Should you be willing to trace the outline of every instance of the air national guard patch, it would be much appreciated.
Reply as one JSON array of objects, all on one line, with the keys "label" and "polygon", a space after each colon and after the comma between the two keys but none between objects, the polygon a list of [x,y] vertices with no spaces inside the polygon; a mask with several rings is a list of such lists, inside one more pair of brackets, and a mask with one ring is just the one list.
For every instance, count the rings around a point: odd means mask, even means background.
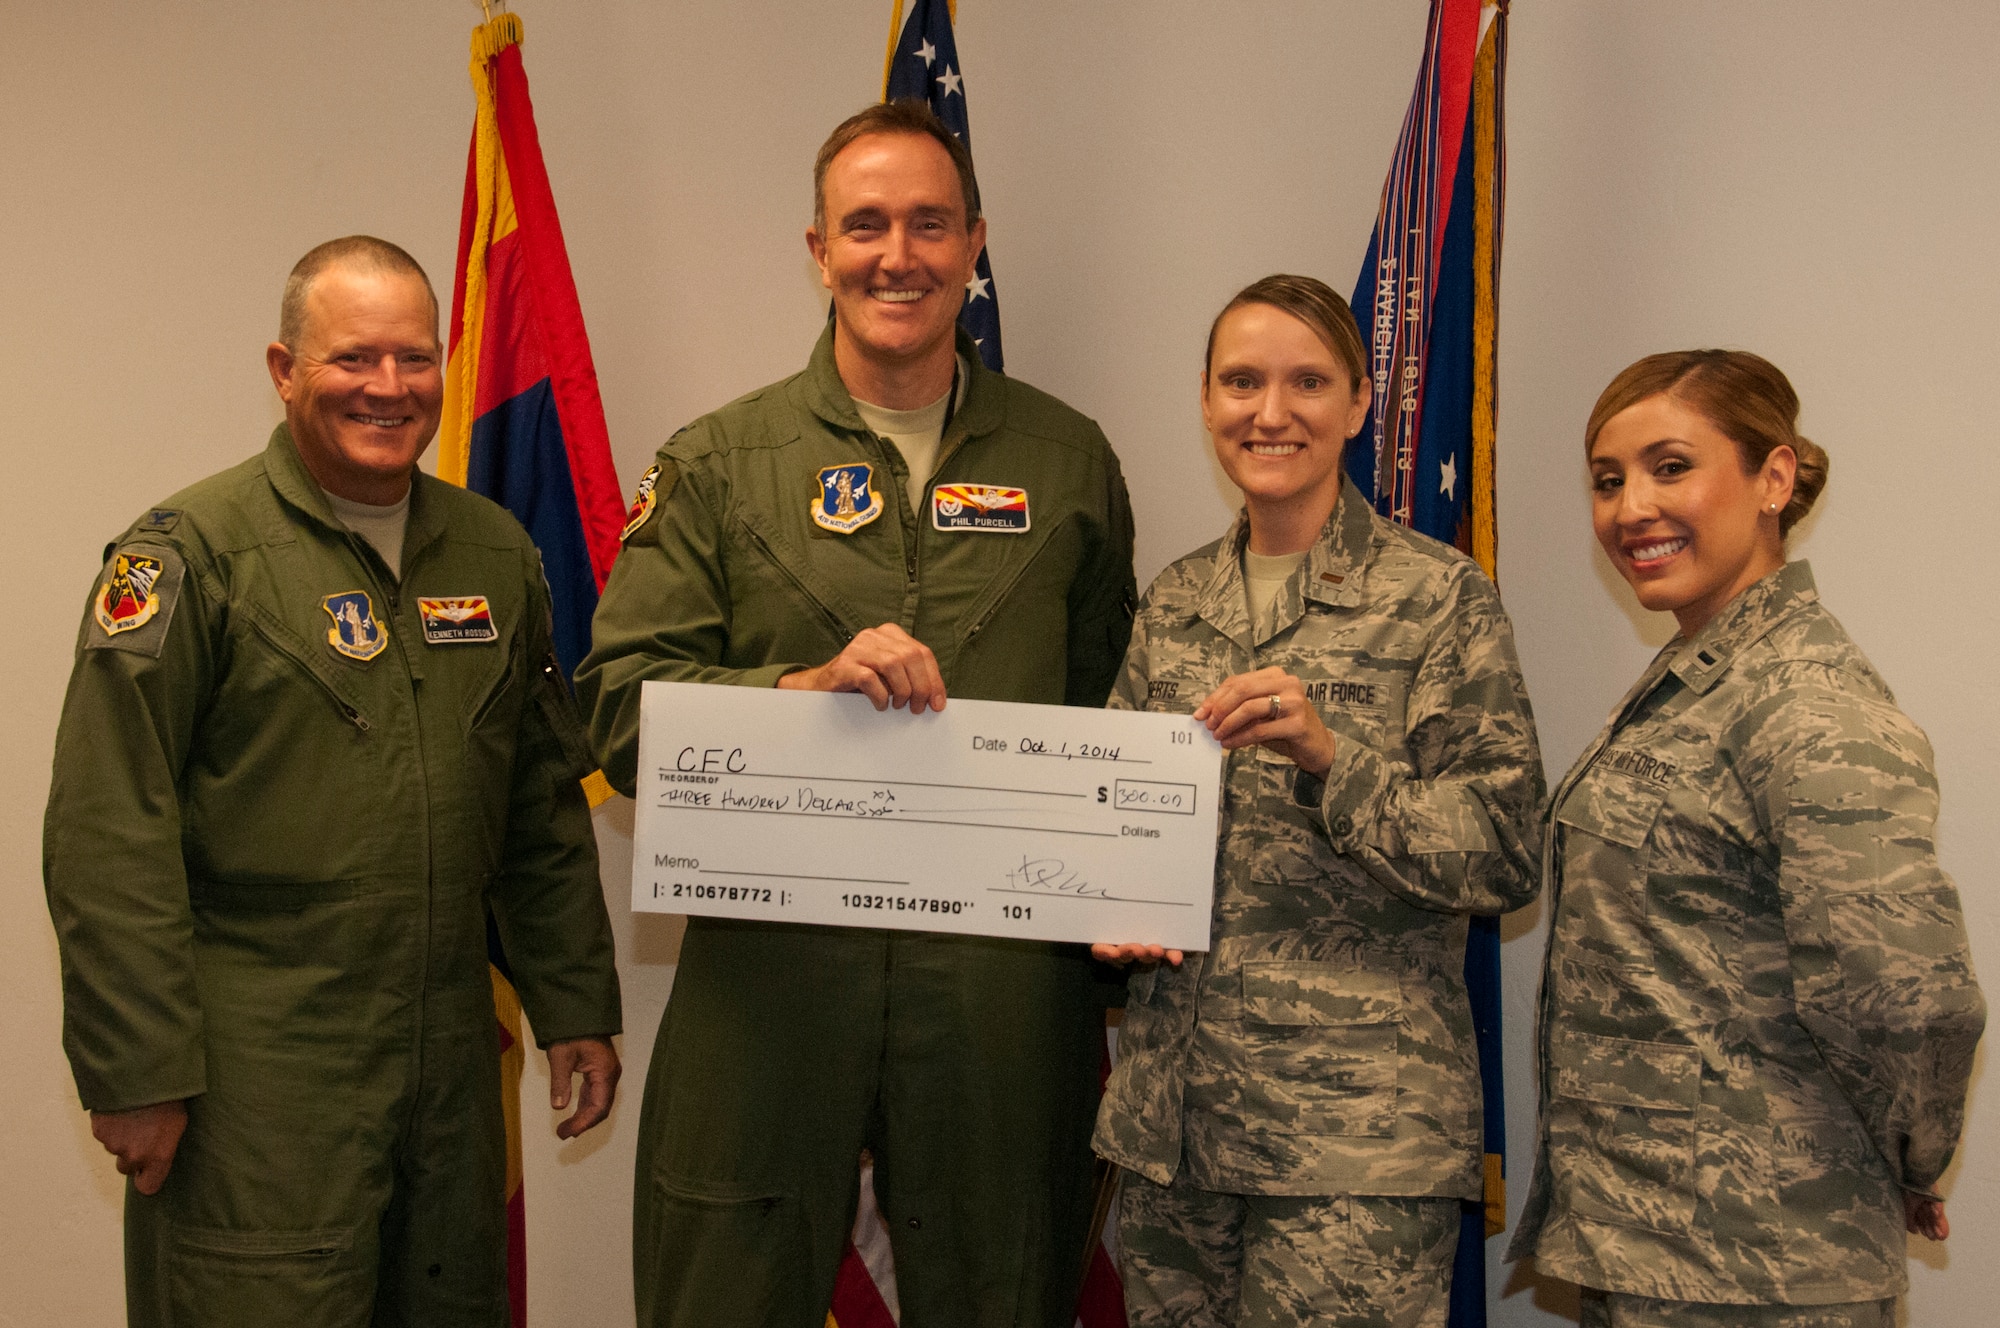
[{"label": "air national guard patch", "polygon": [[155,593],[156,585],[165,568],[161,558],[119,551],[112,556],[110,573],[94,601],[94,618],[107,637],[139,629],[153,619],[161,606],[161,597]]},{"label": "air national guard patch", "polygon": [[657,486],[661,471],[660,465],[656,462],[646,470],[639,481],[627,520],[619,535],[621,543],[626,540],[644,523],[654,510],[657,502]]},{"label": "air national guard patch", "polygon": [[884,510],[883,498],[872,488],[872,466],[864,462],[822,468],[818,472],[818,492],[810,508],[811,519],[822,528],[847,535],[876,520]]},{"label": "air national guard patch", "polygon": [[940,531],[973,531],[1007,533],[1027,532],[1031,526],[1027,490],[1019,488],[972,484],[936,485],[932,497],[933,527]]},{"label": "air national guard patch", "polygon": [[498,638],[487,596],[477,595],[452,597],[419,597],[416,601],[425,642],[433,645],[457,643],[491,642]]},{"label": "air national guard patch", "polygon": [[372,604],[366,592],[357,590],[326,595],[320,605],[334,621],[327,634],[327,642],[338,654],[358,660],[372,660],[386,648],[388,637],[387,628],[377,620],[372,610]]}]

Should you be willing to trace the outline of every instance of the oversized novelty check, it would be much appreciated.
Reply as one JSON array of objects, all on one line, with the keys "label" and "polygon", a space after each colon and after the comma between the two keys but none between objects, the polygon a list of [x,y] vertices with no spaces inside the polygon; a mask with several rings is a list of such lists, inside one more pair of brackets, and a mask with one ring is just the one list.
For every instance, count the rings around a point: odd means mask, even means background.
[{"label": "oversized novelty check", "polygon": [[1185,716],[951,699],[943,712],[878,711],[860,695],[648,681],[643,687],[634,843],[634,910],[1080,942],[1145,942],[1202,951],[1208,944],[1222,750],[1199,723]]}]

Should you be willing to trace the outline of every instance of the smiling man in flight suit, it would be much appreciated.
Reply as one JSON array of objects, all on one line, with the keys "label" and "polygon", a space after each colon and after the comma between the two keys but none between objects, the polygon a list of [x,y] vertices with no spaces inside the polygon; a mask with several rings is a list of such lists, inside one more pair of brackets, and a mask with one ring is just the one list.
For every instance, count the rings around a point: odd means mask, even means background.
[{"label": "smiling man in flight suit", "polygon": [[439,423],[442,395],[436,302],[421,268],[401,249],[366,236],[319,246],[292,271],[268,365],[287,414],[261,455],[186,489],[142,517],[113,545],[86,612],[57,743],[45,838],[45,880],[63,961],[65,1046],[94,1132],[126,1174],[126,1300],[134,1326],[506,1326],[503,1108],[486,942],[489,909],[551,1069],[553,1106],[568,1107],[576,1073],[585,1083],[565,1139],[604,1119],[618,1078],[619,992],[582,777],[588,754],[549,641],[549,606],[535,546],[502,508],[415,470]]},{"label": "smiling man in flight suit", "polygon": [[[917,714],[952,697],[1101,706],[1129,636],[1133,586],[1130,509],[1117,461],[1096,425],[1049,396],[986,369],[956,322],[985,235],[967,152],[923,107],[891,103],[866,110],[837,128],[819,153],[810,249],[833,299],[833,318],[804,371],[699,419],[668,442],[643,481],[577,685],[610,782],[633,792],[641,684],[648,679],[859,692]],[[635,1282],[642,1326],[821,1328],[856,1202],[858,1152],[873,1149],[879,1201],[890,1226],[904,1328],[1070,1325],[1089,1220],[1090,1129],[1104,1035],[1085,948],[917,933],[765,924],[692,917],[645,1089],[634,1203]]]}]

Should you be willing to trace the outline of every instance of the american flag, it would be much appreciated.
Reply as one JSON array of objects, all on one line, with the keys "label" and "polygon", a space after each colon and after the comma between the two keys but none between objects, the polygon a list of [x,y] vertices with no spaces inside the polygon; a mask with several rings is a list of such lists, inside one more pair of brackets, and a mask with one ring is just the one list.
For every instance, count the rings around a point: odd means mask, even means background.
[{"label": "american flag", "polygon": [[[884,100],[914,99],[926,102],[934,113],[971,151],[971,142],[963,73],[953,34],[951,5],[945,0],[913,0],[906,13],[898,0],[886,73]],[[959,321],[977,345],[986,368],[1000,373],[1004,369],[998,305],[988,253],[981,249]]]}]

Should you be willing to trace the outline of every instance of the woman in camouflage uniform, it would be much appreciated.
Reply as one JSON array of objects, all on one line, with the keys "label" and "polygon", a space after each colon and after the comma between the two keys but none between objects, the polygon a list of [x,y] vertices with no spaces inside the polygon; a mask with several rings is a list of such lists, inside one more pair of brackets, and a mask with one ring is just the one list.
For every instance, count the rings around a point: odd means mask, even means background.
[{"label": "woman in camouflage uniform", "polygon": [[1512,1255],[1536,1254],[1541,1268],[1582,1284],[1585,1328],[1888,1328],[1906,1281],[1905,1228],[1939,1241],[1949,1231],[1936,1184],[1960,1138],[1968,1076],[1984,1018],[1957,892],[1933,856],[1938,790],[1928,743],[1817,596],[1807,563],[1784,561],[1784,536],[1809,509],[1827,477],[1826,454],[1796,433],[1797,395],[1776,367],[1747,352],[1693,351],[1647,357],[1620,374],[1599,398],[1586,430],[1596,536],[1646,608],[1674,613],[1679,629],[1557,790],[1543,856],[1553,913],[1540,1002],[1540,1140],[1531,1193]]},{"label": "woman in camouflage uniform", "polygon": [[1100,959],[1140,962],[1093,1146],[1126,1170],[1119,1210],[1123,1273],[1131,1324],[1199,1328],[1300,1324],[1410,1328],[1445,1324],[1462,1201],[1481,1195],[1481,1088],[1463,968],[1469,914],[1495,914],[1533,899],[1532,824],[1543,790],[1537,746],[1507,621],[1491,581],[1463,554],[1381,518],[1341,480],[1341,451],[1363,422],[1370,400],[1362,341],[1344,301],[1318,280],[1280,275],[1252,284],[1224,309],[1212,331],[1200,403],[1221,466],[1244,493],[1245,513],[1226,536],[1170,565],[1145,596],[1111,706],[1194,714],[1227,748],[1210,953],[1186,957],[1141,945],[1095,947]]}]

